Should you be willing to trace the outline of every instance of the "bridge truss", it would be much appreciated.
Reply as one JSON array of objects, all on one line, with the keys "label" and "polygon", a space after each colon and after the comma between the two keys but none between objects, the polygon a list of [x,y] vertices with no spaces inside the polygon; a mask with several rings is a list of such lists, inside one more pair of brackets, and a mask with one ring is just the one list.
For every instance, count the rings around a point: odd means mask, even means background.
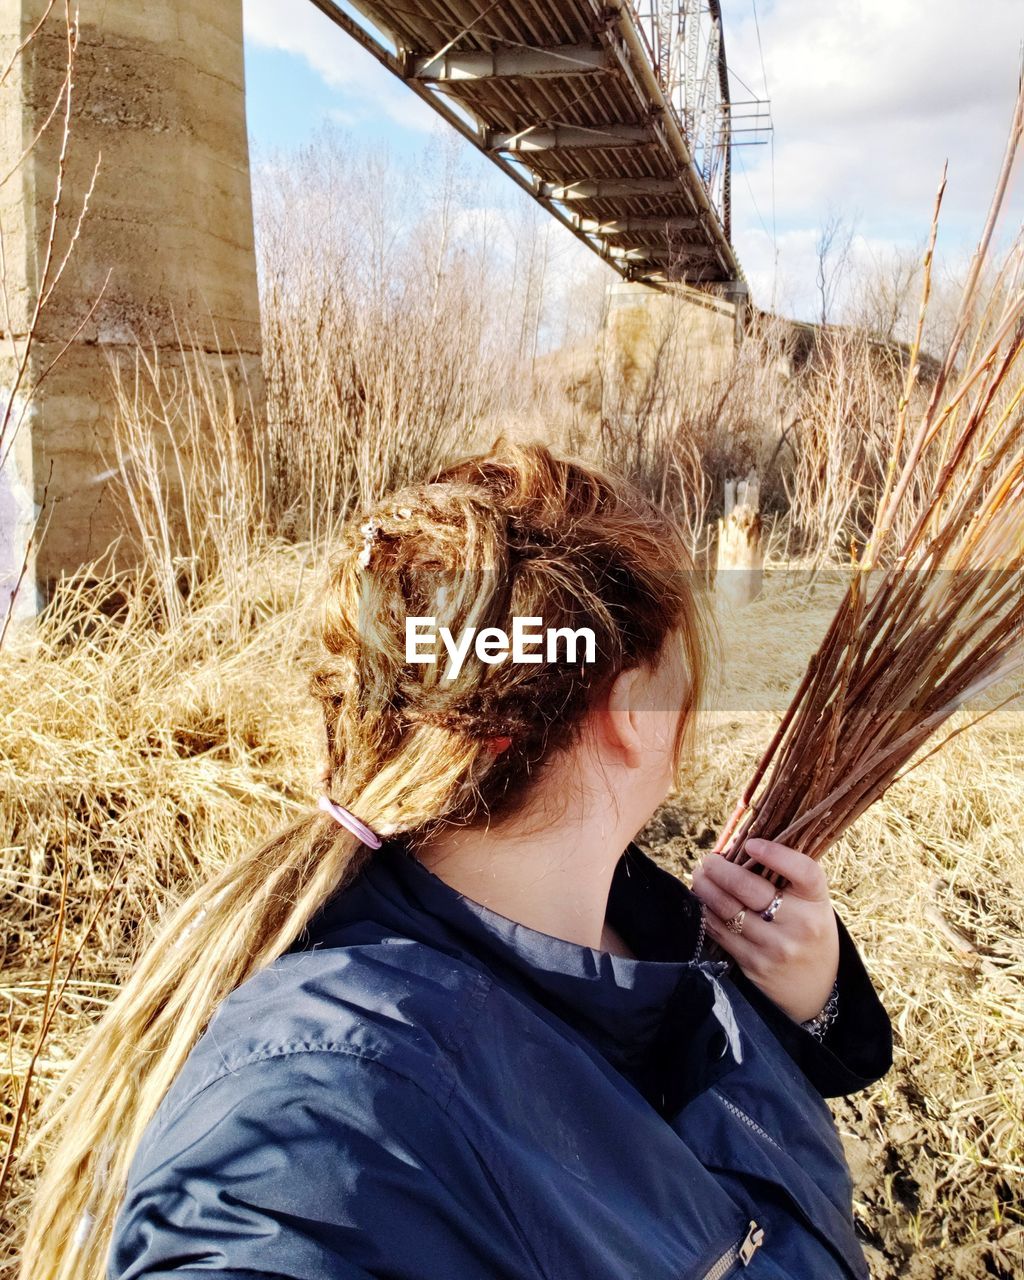
[{"label": "bridge truss", "polygon": [[740,283],[743,275],[731,244],[731,160],[733,121],[719,0],[403,0],[397,5],[384,0],[313,0],[314,4],[368,50],[554,216],[626,278],[654,284],[675,279],[699,287]]}]

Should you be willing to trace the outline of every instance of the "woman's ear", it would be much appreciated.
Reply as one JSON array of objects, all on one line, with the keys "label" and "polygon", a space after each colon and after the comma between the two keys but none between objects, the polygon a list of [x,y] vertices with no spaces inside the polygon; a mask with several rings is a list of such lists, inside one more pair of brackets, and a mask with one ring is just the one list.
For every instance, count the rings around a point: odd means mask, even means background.
[{"label": "woman's ear", "polygon": [[642,736],[639,729],[637,692],[640,669],[634,668],[620,672],[611,685],[607,699],[605,711],[605,728],[610,744],[619,751],[626,766],[634,769],[640,767],[644,757]]}]

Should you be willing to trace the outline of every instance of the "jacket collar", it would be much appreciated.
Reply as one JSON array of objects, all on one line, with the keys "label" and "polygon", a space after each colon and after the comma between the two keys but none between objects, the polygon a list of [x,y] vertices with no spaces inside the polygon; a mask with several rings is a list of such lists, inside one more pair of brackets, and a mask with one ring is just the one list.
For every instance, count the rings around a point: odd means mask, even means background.
[{"label": "jacket collar", "polygon": [[666,1115],[674,1114],[689,1099],[740,1060],[739,1036],[719,980],[726,965],[693,960],[700,925],[698,900],[673,876],[660,868],[635,845],[630,845],[616,866],[606,916],[638,958],[625,958],[547,935],[514,921],[459,893],[397,842],[389,842],[376,852],[355,884],[330,902],[309,932],[313,944],[345,945],[346,926],[369,919],[391,930],[486,968],[495,981],[516,993],[532,998],[570,1025]]}]

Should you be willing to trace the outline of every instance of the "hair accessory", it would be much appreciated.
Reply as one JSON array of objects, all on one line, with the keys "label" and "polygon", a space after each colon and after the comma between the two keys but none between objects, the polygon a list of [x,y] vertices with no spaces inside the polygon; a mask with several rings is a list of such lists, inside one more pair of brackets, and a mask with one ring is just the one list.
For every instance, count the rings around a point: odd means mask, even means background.
[{"label": "hair accessory", "polygon": [[364,536],[364,542],[358,557],[358,565],[364,569],[369,565],[372,554],[373,544],[380,527],[378,521],[371,518],[359,527]]},{"label": "hair accessory", "polygon": [[495,755],[499,755],[508,750],[512,743],[513,739],[508,736],[496,736],[488,739],[486,744],[489,750]]},{"label": "hair accessory", "polygon": [[338,824],[346,828],[363,843],[372,849],[379,849],[382,843],[381,838],[357,817],[344,807],[335,803],[327,795],[321,795],[318,801],[318,808],[325,813],[329,814]]}]

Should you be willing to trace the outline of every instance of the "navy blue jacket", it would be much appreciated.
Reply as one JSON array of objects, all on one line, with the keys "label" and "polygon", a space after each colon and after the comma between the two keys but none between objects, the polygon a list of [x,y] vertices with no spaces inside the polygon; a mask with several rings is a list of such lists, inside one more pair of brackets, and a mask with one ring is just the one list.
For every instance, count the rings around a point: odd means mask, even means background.
[{"label": "navy blue jacket", "polygon": [[891,1028],[847,933],[841,927],[840,1016],[822,1043],[815,1040],[739,974],[720,962],[692,963],[698,913],[695,897],[633,845],[616,866],[607,916],[638,958],[623,958],[540,934],[464,898],[395,843],[381,849],[353,885],[326,904],[298,945],[226,998],[142,1137],[115,1230],[108,1274],[112,1280],[221,1276],[249,1280],[709,1280],[865,1280],[867,1271],[851,1218],[851,1182],[824,1095],[853,1091],[886,1072],[891,1060]]}]

